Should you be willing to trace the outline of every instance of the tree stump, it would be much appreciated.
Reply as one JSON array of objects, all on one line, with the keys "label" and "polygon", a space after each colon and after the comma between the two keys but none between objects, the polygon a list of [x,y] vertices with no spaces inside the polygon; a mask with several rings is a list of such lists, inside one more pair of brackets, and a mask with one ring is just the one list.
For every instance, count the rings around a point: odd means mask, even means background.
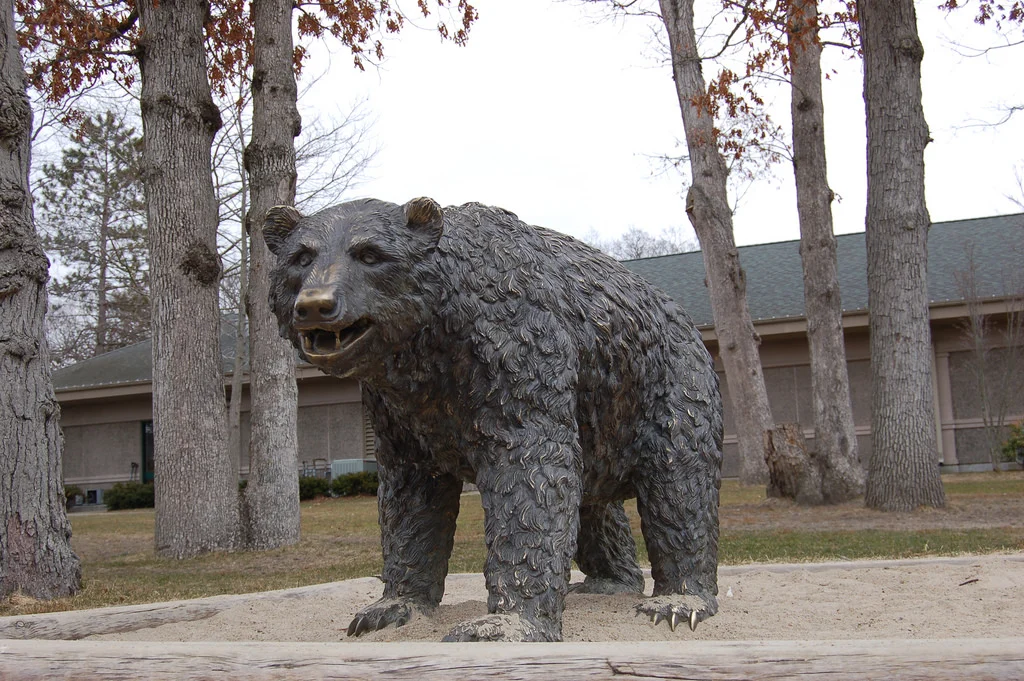
[{"label": "tree stump", "polygon": [[769,473],[768,496],[794,499],[800,505],[818,505],[823,502],[822,487],[822,478],[819,464],[812,453],[808,453],[802,427],[796,423],[778,424],[765,434],[765,455]]}]

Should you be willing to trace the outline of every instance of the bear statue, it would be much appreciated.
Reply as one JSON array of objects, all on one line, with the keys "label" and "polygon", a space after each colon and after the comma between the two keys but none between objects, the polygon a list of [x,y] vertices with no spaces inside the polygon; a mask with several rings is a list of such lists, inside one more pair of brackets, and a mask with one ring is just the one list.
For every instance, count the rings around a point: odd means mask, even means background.
[{"label": "bear statue", "polygon": [[[271,304],[282,331],[311,363],[332,376],[357,378],[377,437],[379,517],[384,561],[382,599],[358,612],[347,631],[350,636],[408,622],[415,612],[430,612],[442,598],[464,481],[477,485],[485,515],[488,615],[455,627],[444,640],[559,641],[566,593],[637,593],[637,612],[675,628],[682,621],[692,628],[717,611],[717,556],[722,417],[718,379],[698,331],[677,303],[607,256],[565,235],[528,225],[506,210],[472,203],[443,209],[431,199],[419,198],[402,205],[371,199],[346,202],[305,217],[283,205],[267,212],[264,239],[277,260],[270,274]],[[654,581],[653,595],[643,599],[644,582],[623,501],[635,496]],[[569,589],[572,560],[587,577]]]}]

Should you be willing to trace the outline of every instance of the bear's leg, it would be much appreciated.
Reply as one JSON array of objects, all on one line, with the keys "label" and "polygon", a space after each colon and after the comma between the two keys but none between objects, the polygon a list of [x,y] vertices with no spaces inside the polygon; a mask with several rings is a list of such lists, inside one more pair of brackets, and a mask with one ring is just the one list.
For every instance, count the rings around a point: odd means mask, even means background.
[{"label": "bear's leg", "polygon": [[[571,562],[576,550],[580,497],[579,447],[574,435],[563,428],[554,431],[529,425],[524,430],[534,440],[532,446],[514,446],[495,456],[492,463],[478,470],[477,481],[485,514],[485,528],[488,551],[485,574],[489,595],[487,616],[458,625],[445,637],[444,641],[560,641],[563,606],[570,575]],[[571,444],[560,444],[571,438]]]},{"label": "bear's leg", "polygon": [[636,559],[636,544],[621,500],[605,504],[583,505],[580,511],[580,526],[576,558],[577,563],[586,576],[585,582],[572,586],[572,591],[578,593],[612,594],[619,593],[643,593],[645,579]]},{"label": "bear's leg", "polygon": [[[433,476],[423,468],[409,465],[381,466],[379,472],[378,502],[384,560],[383,580],[385,584],[383,598],[358,612],[348,628],[348,636],[355,636],[391,625],[401,626],[410,620],[415,610],[428,611],[436,607],[444,594],[444,582],[452,549],[462,487],[462,482],[450,475]],[[387,445],[381,440],[380,448]]]},{"label": "bear's leg", "polygon": [[[719,471],[714,453],[706,455],[687,449],[672,447],[672,439],[667,439],[659,446],[649,447],[647,451],[650,458],[642,468],[645,472],[635,480],[638,508],[655,584],[652,597],[637,605],[637,612],[650,616],[655,623],[666,619],[673,631],[679,622],[685,622],[694,630],[695,624],[717,613],[717,566]],[[677,435],[676,442],[683,440]]]}]

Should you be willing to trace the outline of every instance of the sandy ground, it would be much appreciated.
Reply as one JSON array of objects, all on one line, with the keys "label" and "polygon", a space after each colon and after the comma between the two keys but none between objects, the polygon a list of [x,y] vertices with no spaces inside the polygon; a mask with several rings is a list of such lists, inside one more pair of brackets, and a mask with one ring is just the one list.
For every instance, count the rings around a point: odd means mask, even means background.
[{"label": "sandy ground", "polygon": [[[756,565],[724,567],[720,570],[720,613],[692,631],[681,625],[674,634],[664,622],[656,627],[648,619],[634,615],[635,597],[570,594],[566,602],[563,633],[565,641],[595,641],[900,639],[919,638],[987,638],[1020,637],[1024,631],[1024,553],[939,559],[788,565]],[[230,605],[208,619],[173,623],[137,631],[91,637],[95,639],[158,641],[437,641],[457,623],[486,614],[486,594],[482,575],[451,575],[442,605],[430,616],[419,616],[403,628],[391,628],[355,639],[347,639],[344,632],[355,611],[378,599],[383,585],[375,578],[357,579],[319,587],[267,593],[230,601]]]}]

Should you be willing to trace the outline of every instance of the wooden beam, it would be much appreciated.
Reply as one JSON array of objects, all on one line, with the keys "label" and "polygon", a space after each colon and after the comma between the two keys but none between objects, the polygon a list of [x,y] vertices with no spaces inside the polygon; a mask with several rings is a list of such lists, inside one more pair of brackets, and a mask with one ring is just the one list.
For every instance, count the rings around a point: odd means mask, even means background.
[{"label": "wooden beam", "polygon": [[1024,678],[1024,638],[879,641],[790,641],[678,642],[668,643],[616,642],[559,644],[315,643],[258,642],[246,643],[140,643],[99,641],[0,641],[0,678],[11,681],[33,679],[162,681],[274,679],[278,680],[341,679],[443,681],[492,678],[546,681],[553,679],[679,680],[790,679],[888,681],[907,679],[936,681],[1015,680]]}]

